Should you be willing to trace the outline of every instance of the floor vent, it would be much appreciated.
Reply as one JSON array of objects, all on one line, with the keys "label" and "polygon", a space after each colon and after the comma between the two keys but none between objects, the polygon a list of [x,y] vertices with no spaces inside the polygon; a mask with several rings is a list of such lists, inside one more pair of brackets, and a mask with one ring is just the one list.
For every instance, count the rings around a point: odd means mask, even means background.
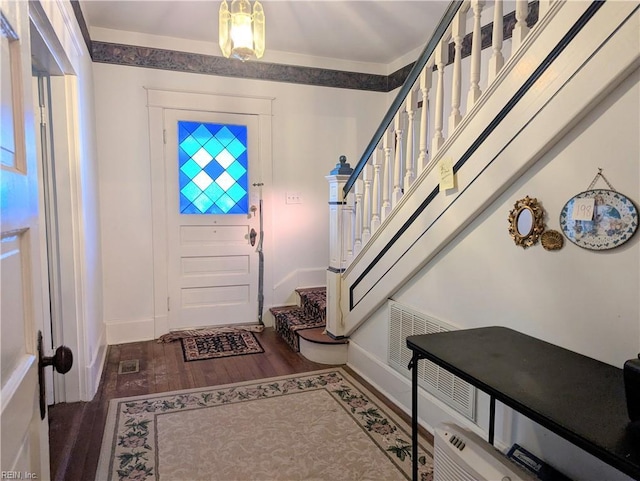
[{"label": "floor vent", "polygon": [[139,360],[135,360],[130,360],[120,361],[118,370],[118,374],[122,374],[139,373]]},{"label": "floor vent", "polygon": [[[405,376],[410,379],[411,374],[407,367],[411,358],[411,352],[406,345],[406,338],[411,335],[428,334],[453,330],[457,328],[425,315],[394,301],[389,301],[389,365]],[[453,375],[430,361],[422,360],[418,364],[418,380],[421,387],[471,420],[475,422],[476,389],[468,383]]]}]

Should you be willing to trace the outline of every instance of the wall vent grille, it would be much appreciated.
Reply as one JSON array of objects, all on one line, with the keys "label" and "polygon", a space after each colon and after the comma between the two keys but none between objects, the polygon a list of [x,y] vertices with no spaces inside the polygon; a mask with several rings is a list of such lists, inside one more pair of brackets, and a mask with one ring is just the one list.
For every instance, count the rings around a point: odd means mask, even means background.
[{"label": "wall vent grille", "polygon": [[[455,330],[456,328],[439,320],[432,318],[394,301],[389,301],[389,355],[388,364],[401,374],[410,379],[411,374],[407,367],[411,359],[411,350],[406,347],[406,338],[411,335],[428,334]],[[471,420],[475,422],[476,391],[474,387],[428,360],[421,360],[418,364],[418,382],[421,387]]]}]

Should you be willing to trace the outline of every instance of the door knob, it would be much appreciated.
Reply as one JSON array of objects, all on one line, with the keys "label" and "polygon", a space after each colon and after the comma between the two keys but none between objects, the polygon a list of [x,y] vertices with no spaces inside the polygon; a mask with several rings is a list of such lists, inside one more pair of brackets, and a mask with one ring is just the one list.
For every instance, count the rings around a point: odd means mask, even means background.
[{"label": "door knob", "polygon": [[256,230],[252,228],[249,235],[250,242],[251,246],[254,246],[256,241],[257,234]]},{"label": "door knob", "polygon": [[59,374],[65,374],[70,371],[73,364],[73,355],[71,350],[65,346],[59,346],[56,350],[54,356],[48,357],[44,356],[43,339],[42,332],[38,331],[37,345],[38,353],[38,376],[40,392],[40,409],[41,419],[44,419],[46,411],[46,402],[45,385],[44,368],[51,365]]}]

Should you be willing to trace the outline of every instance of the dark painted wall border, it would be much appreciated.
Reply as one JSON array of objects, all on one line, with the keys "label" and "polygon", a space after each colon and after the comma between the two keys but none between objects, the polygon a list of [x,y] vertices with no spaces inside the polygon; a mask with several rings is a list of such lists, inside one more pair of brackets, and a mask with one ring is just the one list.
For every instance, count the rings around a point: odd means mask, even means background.
[{"label": "dark painted wall border", "polygon": [[209,75],[264,80],[330,87],[384,92],[388,92],[388,76],[335,70],[252,61],[243,62],[222,57],[154,48],[93,41],[93,62],[159,69]]},{"label": "dark painted wall border", "polygon": [[[401,68],[389,75],[383,75],[261,62],[240,62],[222,57],[185,52],[97,41],[92,41],[78,0],[70,0],[85,41],[94,62],[219,76],[275,81],[327,87],[382,92],[389,92],[402,86],[412,68],[412,63]],[[505,15],[503,23],[503,38],[510,38],[515,22],[514,13]],[[490,48],[493,23],[482,27],[482,48]],[[529,3],[528,25],[533,26],[538,20],[538,1]],[[471,33],[464,37],[462,48],[462,58],[471,54]],[[448,64],[453,63],[454,53],[452,42],[449,47],[449,55]]]}]

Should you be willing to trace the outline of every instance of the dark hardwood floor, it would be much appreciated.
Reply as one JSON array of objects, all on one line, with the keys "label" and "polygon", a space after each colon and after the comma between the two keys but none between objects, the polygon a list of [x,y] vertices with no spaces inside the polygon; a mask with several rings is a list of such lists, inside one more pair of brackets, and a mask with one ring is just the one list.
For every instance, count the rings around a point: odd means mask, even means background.
[{"label": "dark hardwood floor", "polygon": [[[96,472],[109,401],[116,398],[238,382],[310,371],[331,367],[312,362],[291,350],[271,327],[256,335],[265,353],[190,362],[184,362],[180,341],[163,344],[150,341],[109,346],[104,371],[96,396],[91,402],[57,404],[49,408],[51,473],[52,479],[58,481],[81,481],[94,480]],[[139,373],[118,374],[120,361],[139,360]],[[350,373],[356,377],[409,422],[407,416],[351,371]]]}]

